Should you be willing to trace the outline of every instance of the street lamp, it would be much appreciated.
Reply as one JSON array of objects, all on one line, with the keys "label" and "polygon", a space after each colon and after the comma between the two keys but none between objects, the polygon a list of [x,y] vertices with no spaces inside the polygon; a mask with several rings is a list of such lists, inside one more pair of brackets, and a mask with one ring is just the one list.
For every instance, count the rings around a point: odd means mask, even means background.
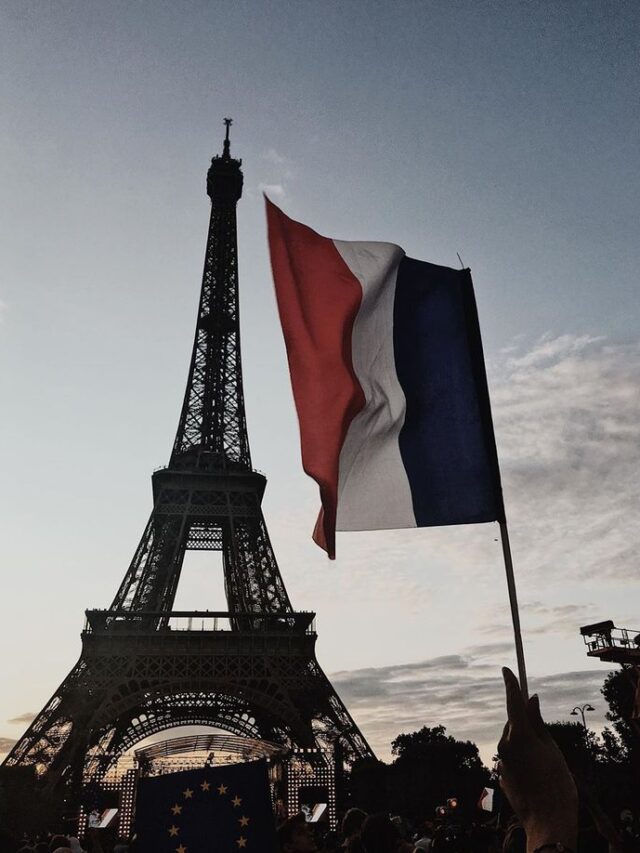
[{"label": "street lamp", "polygon": [[585,712],[595,711],[594,707],[588,703],[583,705],[574,707],[569,715],[576,716],[581,715],[584,734],[586,751],[589,757],[587,768],[587,775],[593,782],[595,771],[596,756],[594,753],[594,746],[590,741],[585,719]]},{"label": "street lamp", "polygon": [[582,719],[582,723],[585,730],[587,729],[585,718],[585,712],[595,711],[595,708],[588,703],[581,706],[575,706],[569,715],[576,716],[581,715]]}]

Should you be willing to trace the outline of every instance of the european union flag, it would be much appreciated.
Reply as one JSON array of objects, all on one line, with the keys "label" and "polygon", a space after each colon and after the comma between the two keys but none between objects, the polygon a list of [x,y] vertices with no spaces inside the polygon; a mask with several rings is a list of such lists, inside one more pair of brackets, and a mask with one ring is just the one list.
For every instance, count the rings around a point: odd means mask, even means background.
[{"label": "european union flag", "polygon": [[276,853],[275,824],[271,804],[266,766],[264,760],[240,764],[192,770],[143,779],[139,783],[136,811],[135,829],[137,836],[136,850],[142,853],[230,853],[240,851],[266,853]]}]

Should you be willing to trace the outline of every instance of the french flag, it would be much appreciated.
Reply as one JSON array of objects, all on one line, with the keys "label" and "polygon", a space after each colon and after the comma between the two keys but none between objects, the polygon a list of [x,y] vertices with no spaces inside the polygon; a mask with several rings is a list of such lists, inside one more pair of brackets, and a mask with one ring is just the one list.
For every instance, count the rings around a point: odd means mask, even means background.
[{"label": "french flag", "polygon": [[343,241],[326,238],[287,216],[266,198],[269,245],[274,282],[300,428],[303,469],[319,483],[322,507],[314,531],[314,540],[335,558],[335,531],[386,529],[504,521],[504,509],[477,312],[470,273],[411,259],[394,243]]}]

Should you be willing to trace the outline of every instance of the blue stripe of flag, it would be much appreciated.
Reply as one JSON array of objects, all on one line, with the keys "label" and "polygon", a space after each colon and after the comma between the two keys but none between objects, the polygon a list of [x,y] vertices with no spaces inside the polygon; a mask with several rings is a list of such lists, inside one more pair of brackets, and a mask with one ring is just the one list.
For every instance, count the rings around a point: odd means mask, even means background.
[{"label": "blue stripe of flag", "polygon": [[417,526],[433,526],[485,522],[504,519],[503,501],[479,326],[470,270],[456,270],[405,257],[399,266],[394,307],[394,347],[397,375],[406,398],[406,418],[399,437],[400,453],[408,476]]}]

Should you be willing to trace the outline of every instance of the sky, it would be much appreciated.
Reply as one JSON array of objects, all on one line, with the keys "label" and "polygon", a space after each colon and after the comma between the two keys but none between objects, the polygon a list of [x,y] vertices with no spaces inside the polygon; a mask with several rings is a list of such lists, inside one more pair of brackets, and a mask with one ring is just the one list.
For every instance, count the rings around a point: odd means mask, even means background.
[{"label": "sky", "polygon": [[[294,607],[317,611],[318,659],[379,756],[388,759],[390,741],[400,732],[443,723],[453,736],[474,739],[489,761],[505,721],[499,667],[514,664],[506,587],[496,525],[338,535],[338,560],[330,563],[310,538],[318,507],[317,487],[301,470],[298,433],[268,261],[262,192],[290,214],[332,238],[396,241],[413,257],[458,267],[457,252],[474,275],[531,683],[549,720],[567,720],[574,704],[592,702],[591,725],[602,726],[606,707],[599,691],[608,668],[586,656],[578,626],[607,618],[639,631],[637,545],[640,538],[640,344],[638,299],[640,166],[638,37],[640,10],[636,2],[489,2],[485,0],[201,1],[7,0],[0,9],[0,169],[3,203],[0,209],[0,563],[2,574],[0,747],[6,750],[67,674],[79,655],[84,609],[108,606],[128,566],[151,509],[150,473],[168,461],[186,381],[208,220],[205,178],[210,158],[221,150],[224,116],[233,116],[232,154],[242,158],[246,185],[238,209],[242,351],[248,424],[254,465],[270,479],[262,508]],[[188,554],[175,607],[225,609],[219,554]]]}]

